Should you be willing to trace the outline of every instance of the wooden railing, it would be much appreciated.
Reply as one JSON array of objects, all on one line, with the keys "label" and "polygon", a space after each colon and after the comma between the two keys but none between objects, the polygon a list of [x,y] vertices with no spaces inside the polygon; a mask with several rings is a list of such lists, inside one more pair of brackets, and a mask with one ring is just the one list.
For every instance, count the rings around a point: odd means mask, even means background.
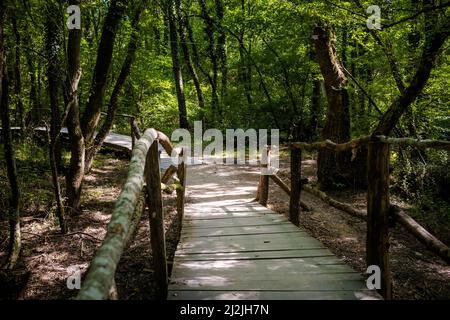
[{"label": "wooden railing", "polygon": [[[368,266],[373,265],[379,266],[381,271],[381,287],[380,294],[386,299],[392,299],[392,282],[389,261],[389,231],[390,219],[397,221],[408,231],[446,262],[450,264],[450,248],[432,235],[398,207],[390,204],[389,195],[389,179],[390,145],[405,146],[410,146],[421,149],[428,148],[450,150],[450,141],[424,140],[419,140],[408,138],[393,138],[382,136],[365,136],[345,143],[337,144],[329,140],[314,143],[296,142],[289,145],[291,152],[291,188],[287,185],[275,174],[260,177],[257,195],[256,197],[260,204],[267,205],[269,183],[269,177],[290,196],[289,215],[290,221],[298,226],[299,220],[300,207],[305,207],[300,200],[301,190],[309,192],[320,198],[329,204],[352,215],[367,221],[366,256],[366,262]],[[314,151],[325,149],[337,152],[350,151],[355,151],[363,145],[368,145],[368,174],[367,211],[355,209],[351,205],[334,200],[323,192],[302,183],[301,174],[301,166],[302,150]],[[262,156],[262,167],[270,167],[270,149],[264,149]]]},{"label": "wooden railing", "polygon": [[[175,155],[174,149],[168,138],[162,133],[153,129],[147,129],[141,137],[137,125],[131,135],[138,139],[133,148],[127,180],[117,200],[108,226],[107,233],[102,244],[96,252],[77,298],[78,299],[93,299],[97,300],[106,299],[110,296],[110,290],[115,287],[114,278],[117,266],[124,250],[132,240],[134,232],[144,211],[148,210],[150,226],[150,238],[154,267],[154,279],[157,289],[158,299],[165,299],[167,295],[168,277],[164,228],[162,192],[159,157],[158,142],[162,145],[169,155]],[[172,175],[177,173],[179,184],[177,188],[177,204],[178,216],[182,220],[184,208],[186,165],[185,158],[182,151],[178,153],[181,160],[175,171],[171,169]]]}]

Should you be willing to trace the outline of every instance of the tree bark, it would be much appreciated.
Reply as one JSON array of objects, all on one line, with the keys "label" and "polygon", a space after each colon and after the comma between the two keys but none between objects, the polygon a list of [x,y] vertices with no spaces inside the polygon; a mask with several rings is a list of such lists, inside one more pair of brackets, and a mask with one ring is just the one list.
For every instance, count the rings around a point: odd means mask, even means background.
[{"label": "tree bark", "polygon": [[[328,104],[326,122],[322,135],[323,139],[329,139],[338,143],[344,142],[350,140],[350,127],[349,104],[348,92],[346,91],[347,79],[344,73],[342,65],[337,55],[334,40],[334,34],[330,26],[325,27],[316,27],[314,30],[314,39],[317,57],[324,80],[326,95]],[[349,185],[352,180],[350,170],[350,162],[351,156],[349,152],[337,153],[331,152],[327,150],[320,150],[318,156],[318,180],[321,188],[325,189],[334,188],[339,184]]]},{"label": "tree bark", "polygon": [[16,115],[19,119],[19,125],[24,131],[25,127],[24,110],[22,98],[22,91],[20,65],[21,52],[20,48],[21,44],[21,39],[19,31],[18,31],[16,15],[12,15],[12,29],[14,34],[15,40],[15,52],[14,75],[15,80],[14,85],[14,91],[16,102]]},{"label": "tree bark", "polygon": [[185,98],[184,89],[183,79],[179,56],[177,31],[175,21],[174,0],[168,0],[167,9],[167,13],[169,24],[170,47],[171,51],[173,75],[174,75],[177,96],[179,115],[179,120],[180,128],[188,129],[189,127],[187,116],[186,102]]},{"label": "tree bark", "polygon": [[[30,90],[29,97],[31,104],[31,109],[27,118],[27,126],[34,126],[40,122],[40,106],[38,98],[38,93],[36,81],[36,76],[34,68],[35,68],[32,58],[29,52],[26,52],[25,55],[28,69],[28,73],[30,78]],[[32,45],[31,39],[28,34],[26,41]]]},{"label": "tree bark", "polygon": [[[67,54],[68,74],[66,88],[66,94],[68,102],[68,114],[66,123],[67,125],[70,144],[71,156],[69,169],[66,175],[66,180],[67,206],[70,212],[75,212],[80,211],[82,183],[84,175],[85,155],[85,142],[81,127],[78,97],[78,86],[81,75],[80,54],[81,34],[81,30],[75,29],[69,30]],[[71,0],[70,5],[80,5],[81,0]]]},{"label": "tree bark", "polygon": [[63,233],[67,233],[67,228],[65,218],[65,214],[63,202],[61,194],[61,190],[58,178],[58,167],[60,163],[61,153],[60,145],[58,141],[59,133],[61,129],[60,124],[60,120],[58,96],[58,83],[59,63],[58,59],[59,53],[58,47],[59,41],[57,34],[58,26],[56,22],[56,17],[58,17],[58,9],[51,2],[47,6],[46,35],[46,51],[48,64],[47,65],[47,75],[49,99],[51,110],[51,124],[49,138],[49,152],[50,164],[52,175],[52,181],[57,208],[57,216],[62,234]]},{"label": "tree bark", "polygon": [[21,243],[19,206],[20,192],[18,182],[16,166],[10,125],[8,99],[8,82],[6,70],[6,54],[4,44],[4,26],[6,18],[6,9],[3,3],[0,6],[0,100],[2,131],[2,135],[4,147],[4,153],[6,164],[8,178],[11,190],[11,194],[9,202],[8,216],[9,224],[9,244],[7,261],[5,269],[13,269],[17,262],[21,251]]}]

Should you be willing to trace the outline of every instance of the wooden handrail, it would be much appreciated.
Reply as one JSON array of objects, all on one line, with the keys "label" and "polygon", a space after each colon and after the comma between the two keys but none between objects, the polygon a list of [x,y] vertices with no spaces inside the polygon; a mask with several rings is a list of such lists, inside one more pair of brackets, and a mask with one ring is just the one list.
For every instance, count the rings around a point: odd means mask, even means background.
[{"label": "wooden handrail", "polygon": [[[298,214],[300,205],[300,188],[317,196],[329,204],[367,222],[366,259],[367,265],[377,265],[381,270],[381,295],[386,299],[392,299],[392,279],[389,261],[389,224],[391,218],[400,223],[413,235],[429,249],[438,255],[449,264],[450,258],[450,248],[436,238],[405,213],[397,207],[390,204],[389,197],[389,173],[390,145],[403,146],[409,146],[421,149],[428,148],[450,150],[450,141],[434,140],[421,140],[409,138],[392,138],[384,136],[365,136],[343,143],[335,143],[330,140],[311,143],[297,142],[287,144],[291,150],[291,189],[276,175],[272,178],[282,189],[290,195],[289,218],[295,225],[299,223]],[[368,145],[368,177],[369,185],[367,193],[367,214],[362,210],[357,210],[350,205],[330,198],[326,193],[308,186],[301,186],[301,149],[310,151],[326,149],[338,152],[354,150],[364,145]],[[265,176],[261,175],[258,186],[257,199],[262,205],[267,206],[268,183]],[[264,150],[262,157],[267,154]]]},{"label": "wooden handrail", "polygon": [[326,149],[338,152],[349,151],[367,144],[371,141],[377,141],[392,145],[405,146],[412,146],[421,149],[430,148],[446,150],[450,150],[450,141],[436,140],[423,140],[408,138],[394,138],[383,136],[363,136],[344,143],[336,143],[330,140],[311,143],[301,142],[294,142],[289,144],[290,147],[296,149],[301,149],[309,151]]},{"label": "wooden handrail", "polygon": [[[145,207],[144,198],[147,203],[149,210],[149,216],[151,232],[150,236],[154,265],[154,279],[158,289],[157,293],[159,299],[165,299],[167,295],[168,277],[164,230],[164,220],[162,206],[161,181],[160,172],[158,142],[171,152],[174,148],[171,143],[164,134],[153,129],[147,129],[144,134],[136,143],[133,149],[127,180],[116,202],[104,241],[96,252],[77,298],[83,300],[98,300],[107,299],[111,288],[114,284],[114,278],[116,269],[123,251],[131,240],[137,221],[136,217],[140,216]],[[181,187],[177,189],[177,211],[183,210],[178,214],[181,218],[184,207],[186,172],[186,163],[184,155],[177,171]],[[144,181],[147,186],[144,190]]]},{"label": "wooden handrail", "polygon": [[154,130],[147,130],[142,138],[137,143],[133,150],[128,177],[116,203],[108,227],[107,233],[102,245],[97,251],[92,261],[84,283],[77,297],[79,299],[92,299],[97,300],[106,299],[114,279],[116,268],[122,254],[130,225],[131,218],[134,212],[144,185],[144,172],[147,154],[151,146],[156,141],[157,136]]}]

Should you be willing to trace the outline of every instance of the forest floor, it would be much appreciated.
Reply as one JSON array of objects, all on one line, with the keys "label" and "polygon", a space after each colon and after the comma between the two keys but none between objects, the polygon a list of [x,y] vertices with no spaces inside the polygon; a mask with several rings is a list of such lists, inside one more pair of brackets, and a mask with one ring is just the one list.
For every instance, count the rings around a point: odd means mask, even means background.
[{"label": "forest floor", "polygon": [[[73,299],[79,290],[70,290],[67,285],[67,279],[79,269],[84,276],[96,250],[100,245],[106,233],[107,225],[110,219],[114,204],[126,179],[129,160],[115,156],[99,154],[91,172],[87,175],[84,184],[82,213],[68,218],[69,231],[67,235],[60,234],[57,223],[53,215],[51,181],[46,174],[37,175],[30,179],[24,179],[21,184],[22,193],[27,197],[21,216],[23,241],[21,259],[18,266],[18,275],[12,278],[0,272],[0,299]],[[116,282],[119,299],[154,299],[153,277],[148,217],[144,213],[131,246],[124,251],[116,273]],[[165,222],[168,257],[172,261],[178,240],[178,230],[179,224],[177,218],[175,196],[164,194],[165,208]],[[7,221],[0,221],[0,263],[5,259],[7,248]],[[29,199],[30,195],[37,197],[42,190],[50,190],[47,194],[41,196],[33,201]],[[4,184],[6,180],[1,173],[0,184]],[[22,167],[18,163],[20,177]],[[62,177],[60,183],[65,184]]]},{"label": "forest floor", "polygon": [[[53,204],[50,179],[44,168],[36,167],[35,172],[29,173],[33,164],[26,168],[19,162],[19,176],[24,176],[23,170],[27,170],[28,178],[22,181],[21,188],[27,205],[23,207],[22,218],[23,251],[18,270],[27,270],[28,279],[24,279],[20,292],[4,284],[0,271],[0,298],[41,299],[70,299],[76,296],[77,290],[68,290],[66,280],[78,268],[84,275],[94,254],[105,234],[114,203],[125,181],[128,167],[128,160],[105,154],[98,157],[90,174],[86,177],[82,213],[69,219],[70,233],[64,236],[59,233],[57,224],[53,214]],[[403,230],[400,226],[396,226],[392,232],[390,252],[394,282],[394,298],[399,299],[448,299],[450,295],[450,267],[426,249],[413,237]],[[365,274],[365,223],[356,218],[329,206],[310,194],[302,191],[302,199],[314,209],[309,212],[302,212],[301,225],[309,231],[311,235],[323,242],[335,254],[361,273]],[[153,276],[148,218],[144,213],[131,246],[124,251],[116,275],[117,288],[120,299],[154,299]],[[168,260],[172,262],[178,239],[179,222],[177,219],[174,195],[164,195],[164,207]],[[282,214],[288,214],[288,196],[277,186],[271,182],[269,198],[269,208]],[[361,209],[365,208],[365,192],[356,190],[332,192],[333,197]],[[302,173],[314,185],[316,161],[310,158],[303,161]],[[0,262],[4,259],[7,245],[6,221],[0,221]],[[282,157],[280,163],[280,175],[287,183],[289,176],[289,158]],[[449,244],[448,228],[429,229],[443,241]],[[0,189],[8,190],[4,173],[0,172]],[[0,194],[1,206],[5,205],[5,194]],[[428,227],[431,224],[418,220]]]}]

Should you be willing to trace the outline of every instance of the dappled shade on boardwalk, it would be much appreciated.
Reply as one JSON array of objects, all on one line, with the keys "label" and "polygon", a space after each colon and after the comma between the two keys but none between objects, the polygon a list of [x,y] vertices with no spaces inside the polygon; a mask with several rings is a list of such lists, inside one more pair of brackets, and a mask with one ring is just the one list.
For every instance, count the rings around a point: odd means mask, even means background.
[{"label": "dappled shade on boardwalk", "polygon": [[258,176],[258,168],[250,171],[234,166],[202,166],[189,169],[187,189],[189,201],[186,206],[182,233],[176,254],[170,282],[168,299],[328,299],[369,299],[378,298],[378,294],[368,290],[362,276],[341,261],[318,241],[310,236],[305,230],[297,228],[284,217],[252,201],[255,195]]}]

